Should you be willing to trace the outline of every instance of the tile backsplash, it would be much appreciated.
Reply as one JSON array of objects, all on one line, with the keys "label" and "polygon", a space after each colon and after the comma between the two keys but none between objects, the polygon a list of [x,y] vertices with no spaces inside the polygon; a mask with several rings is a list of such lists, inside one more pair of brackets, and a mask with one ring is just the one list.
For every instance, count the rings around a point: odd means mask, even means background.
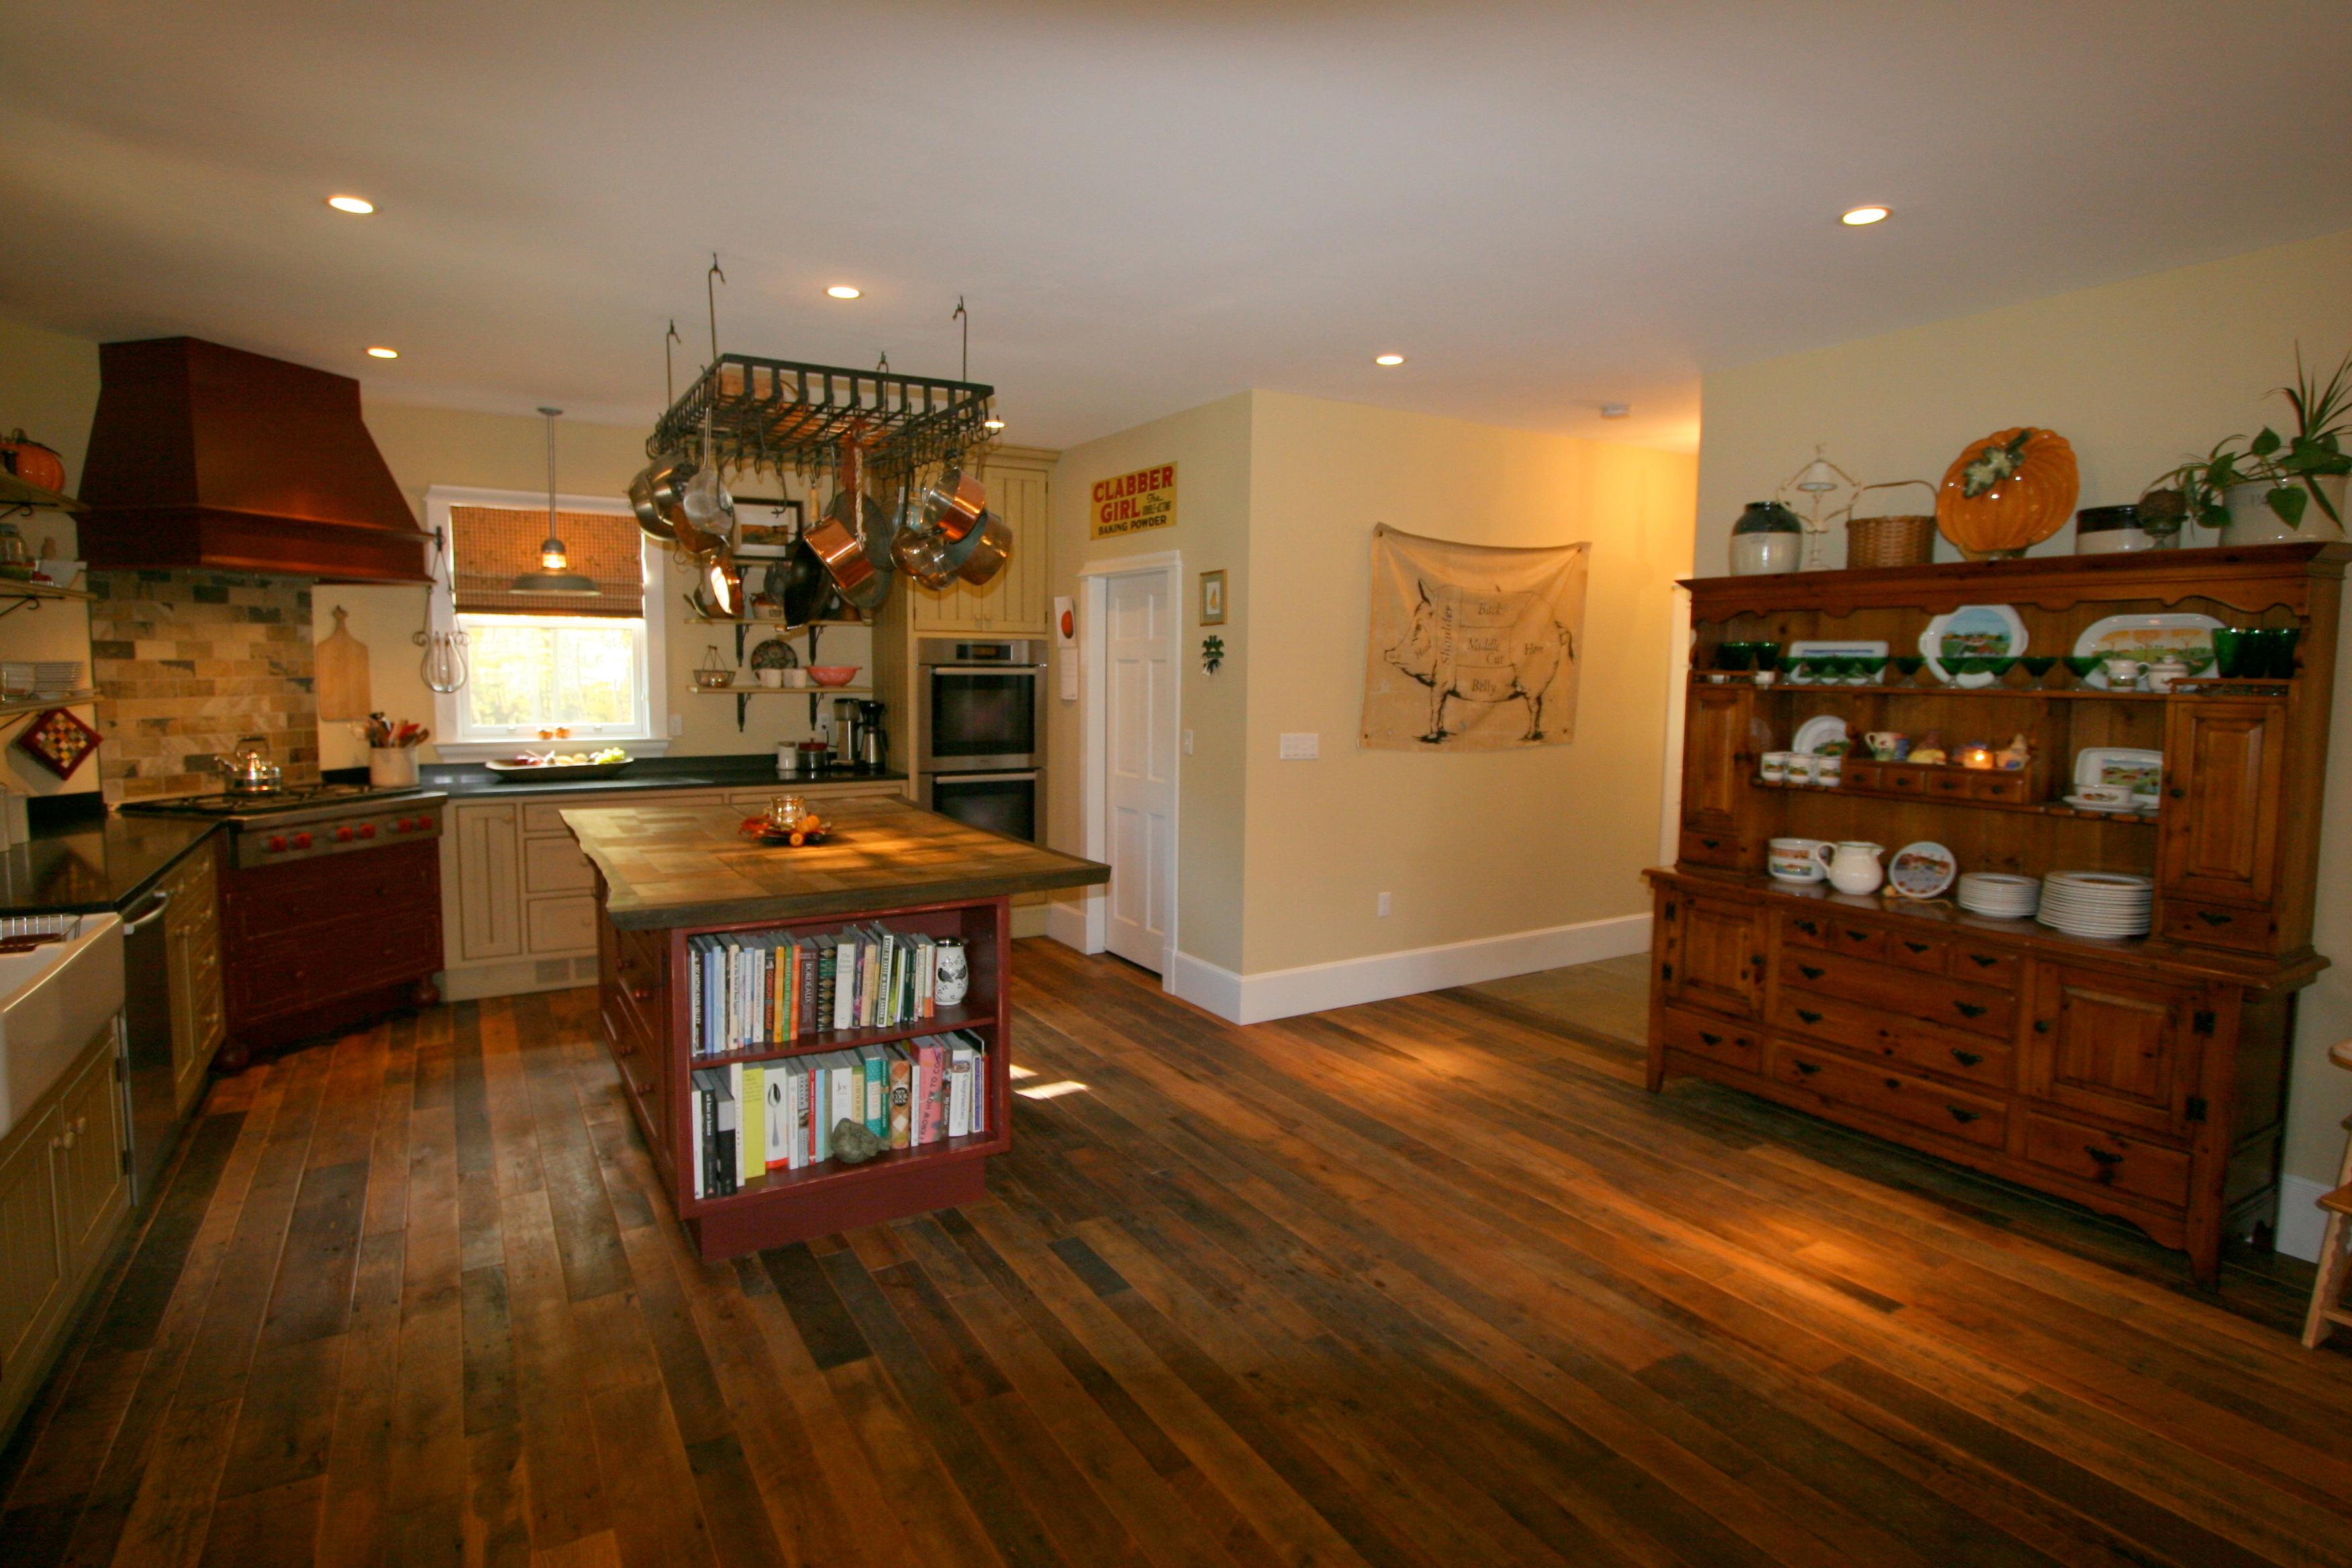
[{"label": "tile backsplash", "polygon": [[312,631],[312,589],[309,580],[200,571],[89,572],[91,653],[103,742],[97,753],[102,792],[108,801],[209,792],[221,784],[213,757],[229,752],[241,736],[261,735],[291,784],[316,781],[319,766]]}]

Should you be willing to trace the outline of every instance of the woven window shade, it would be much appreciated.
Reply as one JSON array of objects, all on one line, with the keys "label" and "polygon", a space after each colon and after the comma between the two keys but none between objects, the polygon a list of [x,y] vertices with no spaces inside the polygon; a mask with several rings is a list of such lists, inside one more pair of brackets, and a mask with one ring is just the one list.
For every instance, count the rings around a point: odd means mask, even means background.
[{"label": "woven window shade", "polygon": [[593,580],[600,591],[596,596],[516,593],[511,585],[518,574],[540,565],[540,547],[547,532],[546,510],[457,506],[450,510],[455,608],[460,613],[640,618],[644,613],[644,585],[639,529],[627,515],[558,511],[558,531],[566,547],[572,570]]}]

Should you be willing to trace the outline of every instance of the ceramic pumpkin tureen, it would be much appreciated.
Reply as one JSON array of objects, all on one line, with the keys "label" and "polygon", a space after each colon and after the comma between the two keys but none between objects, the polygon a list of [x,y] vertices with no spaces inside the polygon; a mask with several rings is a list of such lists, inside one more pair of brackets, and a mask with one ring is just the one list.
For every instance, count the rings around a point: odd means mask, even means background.
[{"label": "ceramic pumpkin tureen", "polygon": [[2028,426],[2002,430],[1969,445],[1952,463],[1937,489],[1937,516],[1940,531],[1971,559],[2017,555],[2056,532],[2072,513],[2080,486],[2076,462],[2069,443],[2054,432]]}]

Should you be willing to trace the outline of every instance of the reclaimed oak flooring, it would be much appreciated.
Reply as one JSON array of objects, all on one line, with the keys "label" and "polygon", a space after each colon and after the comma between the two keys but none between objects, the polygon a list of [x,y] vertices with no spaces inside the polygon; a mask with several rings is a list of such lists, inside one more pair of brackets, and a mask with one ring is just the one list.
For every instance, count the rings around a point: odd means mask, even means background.
[{"label": "reclaimed oak flooring", "polygon": [[2217,1297],[2190,1289],[2177,1258],[2109,1223],[1700,1083],[1639,1089],[1639,965],[1597,966],[1237,1030],[1168,999],[1139,971],[1034,941],[1018,950],[1017,1142],[976,1206],[705,1267],[664,1213],[583,991],[442,1007],[301,1051],[216,1085],[161,1199],[0,1468],[0,1563],[49,1564],[1125,1564],[1173,1568],[1318,1564],[2340,1564],[2352,1560],[2352,1355],[2302,1352],[2289,1332],[2308,1268],[2238,1253]]}]

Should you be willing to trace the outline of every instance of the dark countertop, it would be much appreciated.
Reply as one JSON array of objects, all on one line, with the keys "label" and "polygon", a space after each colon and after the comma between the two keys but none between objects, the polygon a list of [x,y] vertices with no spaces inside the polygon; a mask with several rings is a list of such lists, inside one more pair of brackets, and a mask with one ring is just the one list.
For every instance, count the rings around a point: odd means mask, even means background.
[{"label": "dark countertop", "polygon": [[29,842],[0,852],[0,916],[125,911],[175,864],[223,826],[215,820],[123,816],[110,813],[36,826]]},{"label": "dark countertop", "polygon": [[477,764],[431,764],[420,768],[420,783],[428,787],[446,790],[453,798],[491,795],[600,795],[658,789],[791,787],[856,783],[902,783],[907,775],[898,772],[859,773],[842,768],[814,778],[778,779],[772,752],[730,755],[639,759],[624,773],[602,779],[559,782],[497,774]]},{"label": "dark countertop", "polygon": [[604,912],[615,928],[639,930],[863,914],[898,908],[1105,883],[1108,867],[966,825],[898,802],[866,797],[824,810],[832,833],[826,843],[794,849],[752,842],[740,833],[742,813],[729,806],[611,805],[567,808],[562,818],[606,880]]}]

